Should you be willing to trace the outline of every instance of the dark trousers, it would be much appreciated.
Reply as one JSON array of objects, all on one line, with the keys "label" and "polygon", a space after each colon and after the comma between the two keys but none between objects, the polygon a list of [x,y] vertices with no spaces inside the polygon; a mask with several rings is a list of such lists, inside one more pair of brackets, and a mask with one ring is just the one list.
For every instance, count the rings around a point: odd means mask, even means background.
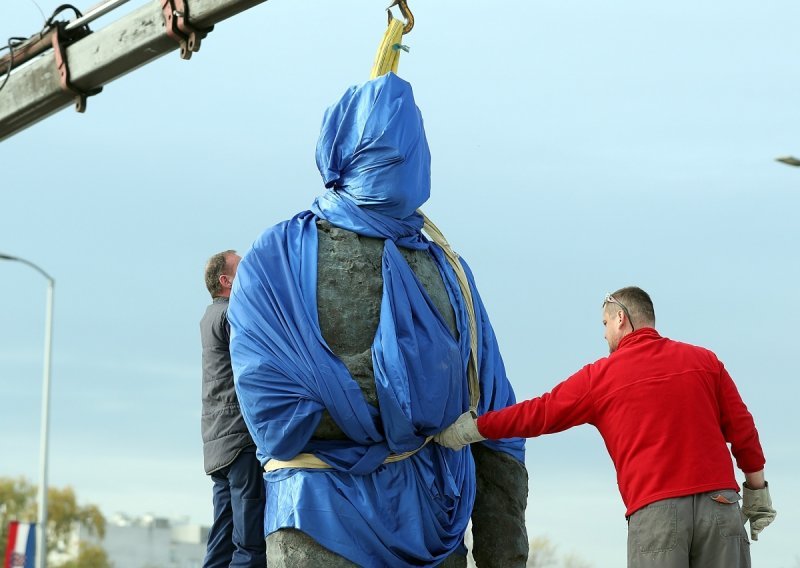
[{"label": "dark trousers", "polygon": [[245,450],[228,466],[211,474],[213,482],[213,495],[214,521],[208,536],[207,551],[203,568],[264,568],[266,564],[266,553],[264,535],[264,520],[265,498],[263,471],[253,451]]}]

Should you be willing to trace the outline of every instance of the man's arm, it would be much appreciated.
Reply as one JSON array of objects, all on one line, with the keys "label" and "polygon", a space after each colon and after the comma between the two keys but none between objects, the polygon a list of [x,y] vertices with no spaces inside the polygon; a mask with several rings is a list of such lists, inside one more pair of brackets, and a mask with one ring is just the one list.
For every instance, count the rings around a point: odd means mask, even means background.
[{"label": "man's arm", "polygon": [[[736,466],[745,473],[757,473],[764,469],[765,459],[753,418],[743,401],[732,379],[720,361],[717,394],[720,413],[720,426],[726,441],[730,444],[732,453],[736,461]],[[759,481],[755,477],[754,482]]]},{"label": "man's arm", "polygon": [[589,365],[582,369],[555,387],[552,391],[541,396],[513,405],[501,410],[487,413],[478,417],[476,426],[482,436],[492,439],[515,437],[533,437],[562,431],[592,421],[594,414],[594,408],[590,390]]},{"label": "man's arm", "polygon": [[563,431],[574,426],[591,422],[594,416],[594,408],[590,390],[590,364],[582,369],[544,395],[494,411],[489,412],[477,418],[468,411],[463,414],[450,426],[433,438],[436,442],[451,449],[457,450],[466,445],[487,439],[499,439],[521,437],[525,438]]},{"label": "man's arm", "polygon": [[227,315],[227,309],[221,314],[221,332],[223,339],[228,346],[231,340],[230,325]]},{"label": "man's arm", "polygon": [[763,469],[765,460],[753,418],[743,401],[732,379],[721,362],[717,396],[720,407],[720,424],[726,441],[731,444],[731,450],[738,466],[745,474],[745,482],[742,489],[743,499],[742,512],[750,523],[751,540],[757,541],[760,532],[776,518],[776,512],[773,507]]},{"label": "man's arm", "polygon": [[773,507],[763,468],[765,461],[755,425],[752,416],[746,407],[733,381],[722,364],[720,362],[720,378],[718,395],[720,403],[721,417],[721,425],[725,438],[731,445],[731,450],[739,467],[745,475],[745,482],[742,489],[743,497],[742,512],[750,523],[751,540],[757,541],[760,532],[776,518],[776,512]]}]

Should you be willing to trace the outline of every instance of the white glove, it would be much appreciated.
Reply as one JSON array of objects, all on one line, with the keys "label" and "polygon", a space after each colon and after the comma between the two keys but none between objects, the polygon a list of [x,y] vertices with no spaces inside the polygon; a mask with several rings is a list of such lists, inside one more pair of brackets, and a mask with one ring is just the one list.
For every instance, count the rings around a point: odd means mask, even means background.
[{"label": "white glove", "polygon": [[772,523],[776,516],[776,510],[772,508],[772,503],[767,484],[762,489],[750,489],[745,482],[743,485],[743,502],[742,513],[750,522],[751,539],[757,542],[759,533],[771,523]]},{"label": "white glove", "polygon": [[443,446],[455,450],[459,450],[465,446],[475,442],[486,440],[479,432],[477,428],[475,415],[473,411],[467,411],[461,415],[454,423],[438,434],[434,436],[434,441]]}]

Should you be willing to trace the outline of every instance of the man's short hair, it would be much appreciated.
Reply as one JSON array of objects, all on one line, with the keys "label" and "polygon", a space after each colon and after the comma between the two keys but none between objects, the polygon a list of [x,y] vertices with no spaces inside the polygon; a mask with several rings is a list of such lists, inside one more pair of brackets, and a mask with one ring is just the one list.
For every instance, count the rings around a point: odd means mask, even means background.
[{"label": "man's short hair", "polygon": [[205,280],[206,286],[212,298],[218,297],[222,290],[221,284],[219,280],[220,276],[224,273],[227,266],[228,255],[235,254],[235,250],[227,250],[213,255],[207,262],[205,272]]},{"label": "man's short hair", "polygon": [[[611,294],[611,296],[626,307],[629,312],[629,316],[635,329],[646,327],[655,326],[655,315],[653,303],[648,293],[638,287],[632,286],[619,289]],[[607,310],[611,309],[606,306]]]}]

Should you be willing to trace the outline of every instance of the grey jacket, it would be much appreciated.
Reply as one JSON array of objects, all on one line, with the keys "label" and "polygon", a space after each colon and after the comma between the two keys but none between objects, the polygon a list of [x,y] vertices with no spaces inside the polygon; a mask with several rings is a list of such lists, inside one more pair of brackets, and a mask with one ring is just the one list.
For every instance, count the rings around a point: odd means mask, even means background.
[{"label": "grey jacket", "polygon": [[230,336],[230,328],[227,318],[228,298],[217,297],[208,307],[200,323],[202,350],[202,405],[201,428],[202,433],[205,473],[210,474],[231,464],[243,449],[255,447],[242,416],[235,391],[229,350]]}]

